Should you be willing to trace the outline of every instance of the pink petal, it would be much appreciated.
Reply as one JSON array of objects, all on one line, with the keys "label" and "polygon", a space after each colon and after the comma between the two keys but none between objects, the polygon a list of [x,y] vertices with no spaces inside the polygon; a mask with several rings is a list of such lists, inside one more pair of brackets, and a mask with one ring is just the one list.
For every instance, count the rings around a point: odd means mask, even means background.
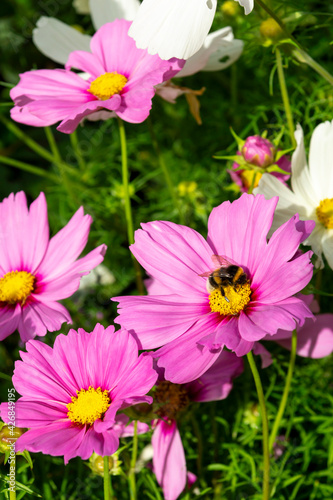
[{"label": "pink petal", "polygon": [[200,234],[190,228],[169,222],[159,221],[141,225],[143,229],[135,232],[135,243],[130,247],[133,254],[150,275],[158,280],[179,295],[183,293],[207,297],[206,286],[206,279],[199,275],[212,268],[211,256],[215,253]]},{"label": "pink petal", "polygon": [[167,296],[149,297],[145,296],[121,297],[116,297],[111,300],[119,301],[118,317],[114,321],[132,333],[133,332],[140,342],[140,348],[149,349],[161,346],[176,339],[188,330],[197,320],[203,314],[210,313],[209,304],[200,302],[198,303],[189,302],[188,297],[184,298],[177,295],[169,295]]},{"label": "pink petal", "polygon": [[182,443],[176,423],[174,420],[167,422],[159,420],[157,424],[152,437],[153,455],[153,467],[156,478],[163,490],[165,500],[176,500],[186,486],[186,463],[184,451]]},{"label": "pink petal", "polygon": [[242,358],[236,356],[234,353],[223,350],[214,363],[208,370],[197,379],[187,385],[187,389],[190,395],[191,400],[199,402],[208,401],[212,401],[224,399],[228,396],[232,388],[232,380],[243,372],[243,362]]},{"label": "pink petal", "polygon": [[238,326],[238,318],[234,316],[230,317],[227,317],[219,323],[218,328],[213,332],[204,336],[199,340],[199,344],[211,350],[215,346],[224,346],[236,353],[237,356],[242,356],[248,353],[253,348],[253,343],[243,339],[240,334]]},{"label": "pink petal", "polygon": [[45,336],[48,330],[51,332],[59,330],[61,326],[64,322],[71,323],[71,318],[66,308],[57,302],[49,301],[46,303],[29,301],[29,302],[22,310],[21,317],[18,326],[20,336],[23,342],[26,342],[36,336]]},{"label": "pink petal", "polygon": [[201,319],[183,335],[179,338],[167,344],[155,352],[154,356],[158,358],[158,366],[165,368],[165,379],[177,384],[181,384],[189,382],[198,378],[205,373],[220,355],[221,348],[209,349],[202,346],[200,341],[203,335],[207,331],[211,331],[217,328],[215,315],[212,314]]},{"label": "pink petal", "polygon": [[[316,359],[328,356],[333,352],[333,314],[325,313],[327,314],[320,314],[315,317],[315,323],[311,320],[306,320],[304,326],[298,329],[297,342],[297,354],[300,356]],[[277,341],[282,346],[290,350],[291,348],[291,332],[289,332],[288,337]]]},{"label": "pink petal", "polygon": [[[55,402],[45,402],[25,401],[24,398],[20,398],[15,404],[15,426],[23,428],[34,428],[48,425],[56,420],[67,419],[67,410],[65,406]],[[0,406],[0,412],[2,420],[7,423],[11,420],[8,410],[12,412],[12,407],[8,407],[8,403],[2,403]]]},{"label": "pink petal", "polygon": [[208,242],[214,250],[214,254],[222,255],[233,260],[237,264],[248,269],[250,273],[249,278],[254,274],[261,261],[262,257],[267,245],[266,239],[273,220],[274,212],[278,199],[277,197],[266,201],[263,195],[252,196],[254,195],[243,194],[240,198],[232,203],[226,201],[218,207],[214,208],[210,215],[208,223]]},{"label": "pink petal", "polygon": [[0,341],[4,340],[7,337],[17,329],[20,320],[21,314],[21,305],[17,303],[15,307],[9,306],[0,307]]},{"label": "pink petal", "polygon": [[256,342],[253,347],[253,354],[261,356],[262,368],[262,369],[266,368],[271,365],[273,361],[270,352],[261,344],[262,343]]},{"label": "pink petal", "polygon": [[84,427],[74,426],[73,427],[70,421],[62,422],[57,421],[44,427],[35,428],[24,433],[16,442],[16,451],[22,451],[27,450],[33,452],[40,452],[54,456],[70,454],[73,456],[73,450],[77,450],[77,449],[84,438],[85,431]]}]

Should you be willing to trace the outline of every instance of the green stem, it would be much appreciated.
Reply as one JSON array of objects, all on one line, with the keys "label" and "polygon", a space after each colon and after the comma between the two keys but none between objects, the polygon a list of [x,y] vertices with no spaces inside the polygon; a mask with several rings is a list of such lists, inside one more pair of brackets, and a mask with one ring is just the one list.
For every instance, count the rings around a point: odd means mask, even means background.
[{"label": "green stem", "polygon": [[78,163],[79,167],[82,171],[86,169],[86,165],[79,146],[76,130],[70,134],[70,139],[72,147]]},{"label": "green stem", "polygon": [[53,154],[56,161],[57,162],[61,162],[62,160],[61,156],[54,137],[51,127],[47,127],[49,126],[45,127],[44,126],[46,136],[51,150]]},{"label": "green stem", "polygon": [[158,159],[159,164],[165,178],[166,183],[168,187],[169,192],[175,206],[179,214],[179,218],[181,223],[185,222],[184,221],[183,213],[181,209],[181,205],[176,194],[176,191],[174,186],[172,180],[169,170],[165,162],[157,141],[157,139],[153,128],[152,121],[149,116],[147,120],[153,146]]},{"label": "green stem", "polygon": [[137,460],[138,444],[138,437],[137,428],[138,422],[134,420],[134,431],[133,438],[132,455],[130,465],[130,472],[128,477],[130,489],[130,499],[132,500],[136,500],[136,490],[135,469]]},{"label": "green stem", "polygon": [[250,351],[247,355],[247,357],[252,373],[256,387],[260,406],[261,410],[262,424],[263,444],[263,459],[264,463],[263,486],[263,493],[262,500],[269,500],[270,494],[269,484],[270,478],[270,468],[269,445],[269,441],[268,422],[267,413],[264,394],[259,373],[256,366],[252,352]]},{"label": "green stem", "polygon": [[16,160],[15,159],[3,156],[0,155],[0,163],[1,163],[15,167],[33,174],[48,178],[49,179],[55,182],[59,182],[59,178],[51,173],[38,167],[33,166],[29,164]]},{"label": "green stem", "polygon": [[[129,175],[128,168],[127,149],[126,136],[124,124],[122,120],[118,118],[119,131],[120,137],[121,152],[122,170],[122,179],[124,194],[125,216],[126,220],[128,240],[130,245],[134,243],[134,233],[133,222],[129,189]],[[140,294],[144,294],[145,290],[144,285],[142,279],[141,268],[139,264],[136,259],[132,256],[135,270],[136,280],[138,290]]]},{"label": "green stem", "polygon": [[286,37],[293,41],[293,43],[299,48],[296,52],[296,56],[300,55],[301,59],[306,63],[328,82],[333,86],[333,76],[324,69],[321,65],[311,58],[311,56],[304,50],[300,44],[286,28],[284,24],[281,20],[270,8],[270,7],[260,0],[255,0],[256,4],[258,4],[262,9],[266,11],[269,16],[275,20],[280,27],[284,33]]},{"label": "green stem", "polygon": [[269,450],[271,451],[277,436],[281,420],[283,416],[286,406],[290,389],[295,362],[297,345],[297,333],[296,328],[292,333],[292,339],[290,359],[286,380],[284,389],[278,412],[275,419],[271,433],[269,439]]},{"label": "green stem", "polygon": [[278,77],[284,106],[286,115],[289,132],[291,143],[293,147],[296,147],[296,141],[294,135],[295,128],[294,126],[292,113],[286,84],[284,74],[281,53],[277,46],[275,50],[276,54],[276,58]]},{"label": "green stem", "polygon": [[103,476],[104,490],[104,500],[110,500],[112,499],[111,494],[111,487],[109,469],[109,458],[108,456],[104,456],[103,463],[104,461],[104,472]]}]

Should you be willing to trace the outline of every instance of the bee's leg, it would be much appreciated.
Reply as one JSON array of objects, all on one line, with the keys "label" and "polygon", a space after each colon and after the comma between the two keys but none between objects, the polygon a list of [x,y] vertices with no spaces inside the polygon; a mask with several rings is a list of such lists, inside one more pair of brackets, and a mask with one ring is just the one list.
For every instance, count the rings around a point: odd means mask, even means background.
[{"label": "bee's leg", "polygon": [[222,286],[221,285],[220,290],[222,295],[229,304],[230,300],[226,297],[225,292]]}]

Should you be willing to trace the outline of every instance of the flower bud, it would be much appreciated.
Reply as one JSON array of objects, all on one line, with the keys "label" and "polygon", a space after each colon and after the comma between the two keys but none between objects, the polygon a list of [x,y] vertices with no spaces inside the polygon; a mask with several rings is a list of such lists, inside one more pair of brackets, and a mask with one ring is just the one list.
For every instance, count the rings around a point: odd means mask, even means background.
[{"label": "flower bud", "polygon": [[227,17],[236,17],[241,11],[239,5],[233,0],[226,0],[221,6],[221,10],[223,14]]},{"label": "flower bud", "polygon": [[279,40],[283,37],[283,31],[279,24],[272,18],[267,19],[261,23],[260,28],[260,32],[264,39],[269,40],[269,41],[273,43]]},{"label": "flower bud", "polygon": [[[89,460],[89,466],[93,473],[100,476],[104,477],[104,460],[102,456],[100,456],[94,452]],[[121,475],[121,466],[122,462],[119,459],[117,452],[112,455],[108,457],[109,469],[109,474],[114,475]]]},{"label": "flower bud", "polygon": [[274,163],[274,158],[276,149],[274,145],[269,141],[261,136],[255,135],[247,138],[241,150],[243,156],[247,163],[254,165],[258,167],[265,168]]},{"label": "flower bud", "polygon": [[4,453],[7,451],[11,450],[16,441],[26,430],[21,428],[4,425],[0,431],[0,453]]}]

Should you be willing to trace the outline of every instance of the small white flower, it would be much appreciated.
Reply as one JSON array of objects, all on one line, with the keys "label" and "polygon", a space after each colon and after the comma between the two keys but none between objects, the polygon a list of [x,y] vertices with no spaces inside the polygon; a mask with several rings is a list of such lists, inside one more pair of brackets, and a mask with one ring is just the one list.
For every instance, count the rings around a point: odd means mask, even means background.
[{"label": "small white flower", "polygon": [[[213,22],[217,4],[217,0],[143,0],[138,12],[129,31],[129,35],[135,39],[138,48],[147,49],[150,54],[157,54],[163,59],[169,59],[173,57],[184,59],[188,59],[196,53],[202,46]],[[253,0],[237,0],[245,9],[247,15],[253,8]]]},{"label": "small white flower", "polygon": [[306,158],[302,129],[299,124],[295,133],[297,147],[292,157],[291,168],[291,190],[280,182],[275,177],[268,174],[263,174],[258,187],[253,192],[264,194],[267,200],[278,194],[279,199],[272,227],[273,232],[297,212],[302,220],[314,220],[316,224],[315,228],[304,244],[310,245],[317,256],[319,266],[323,266],[322,253],[326,258],[329,265],[333,270],[333,170],[332,166],[333,150],[333,122],[326,121],[315,128],[311,138],[308,165]]}]

